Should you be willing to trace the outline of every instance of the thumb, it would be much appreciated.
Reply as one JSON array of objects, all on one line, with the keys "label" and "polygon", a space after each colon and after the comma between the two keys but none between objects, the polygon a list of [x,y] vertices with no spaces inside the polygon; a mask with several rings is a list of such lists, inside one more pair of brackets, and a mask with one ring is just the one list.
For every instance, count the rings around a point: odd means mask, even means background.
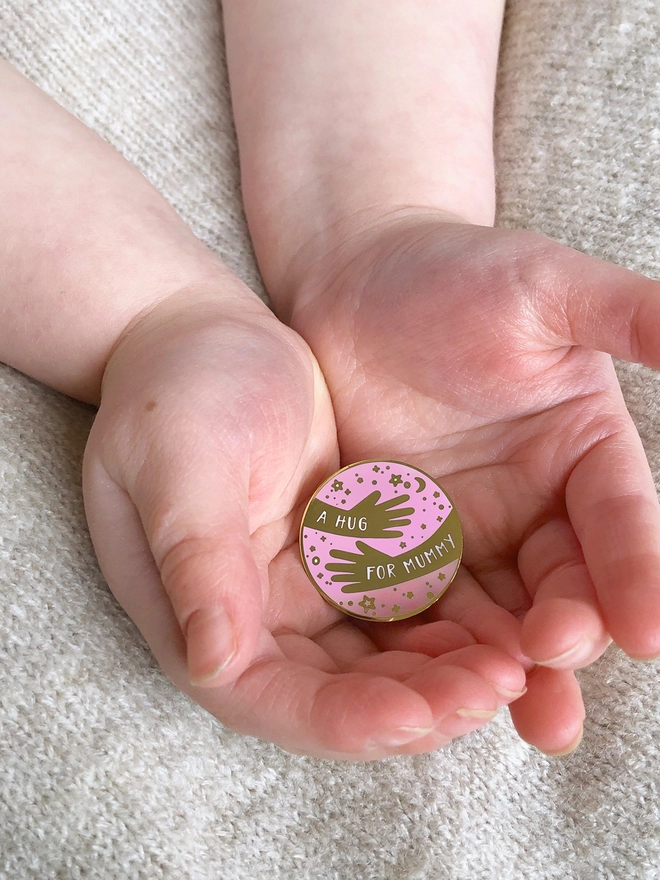
[{"label": "thumb", "polygon": [[[548,242],[549,253],[545,253],[537,267],[540,277],[537,287],[547,289],[549,280],[553,304],[547,314],[540,314],[541,321],[559,337],[560,344],[578,345],[605,352],[620,359],[644,364],[656,369],[660,369],[660,282],[613,264],[602,261],[565,247]],[[539,303],[544,304],[546,297],[539,297]]]},{"label": "thumb", "polygon": [[[119,486],[94,455],[86,455],[86,505],[90,529],[99,560],[112,591],[146,637],[158,659],[169,654],[183,637],[188,676],[192,685],[209,687],[235,680],[248,665],[253,657],[261,627],[262,609],[261,577],[251,551],[248,509],[248,492],[232,467],[204,467],[198,456],[173,454],[175,462],[158,450],[148,457],[134,479],[125,480],[126,486]],[[174,618],[170,626],[162,612],[163,602],[170,605]],[[166,639],[162,630],[171,628]]]},{"label": "thumb", "polygon": [[253,656],[260,627],[262,610],[259,573],[251,552],[247,523],[235,508],[232,519],[219,518],[213,523],[189,520],[181,509],[181,525],[163,535],[155,531],[147,537],[166,592],[185,639],[188,671],[191,684],[198,686],[214,686],[236,678],[248,665]]}]

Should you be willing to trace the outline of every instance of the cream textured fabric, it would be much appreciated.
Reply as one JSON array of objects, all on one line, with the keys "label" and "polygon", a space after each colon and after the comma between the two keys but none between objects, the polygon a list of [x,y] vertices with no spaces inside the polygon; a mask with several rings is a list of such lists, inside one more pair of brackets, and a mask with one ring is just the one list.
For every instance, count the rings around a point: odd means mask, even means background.
[{"label": "cream textured fabric", "polygon": [[[568,759],[548,759],[518,740],[504,712],[487,728],[435,754],[366,765],[346,765],[290,756],[272,746],[228,732],[171,686],[156,666],[136,629],[111,597],[95,563],[84,519],[79,479],[82,452],[94,411],[0,366],[0,876],[4,880],[59,878],[234,880],[651,880],[660,877],[660,688],[656,666],[635,664],[614,650],[581,675],[588,712],[582,747]],[[657,276],[660,271],[660,11],[657,0],[513,0],[507,12],[498,95],[497,134],[501,224],[541,230],[578,248]],[[256,290],[259,284],[240,205],[237,160],[223,56],[220,7],[213,0],[0,0],[0,53],[138,165],[206,242]],[[656,474],[660,474],[660,380],[646,368],[622,367],[621,380]]]}]

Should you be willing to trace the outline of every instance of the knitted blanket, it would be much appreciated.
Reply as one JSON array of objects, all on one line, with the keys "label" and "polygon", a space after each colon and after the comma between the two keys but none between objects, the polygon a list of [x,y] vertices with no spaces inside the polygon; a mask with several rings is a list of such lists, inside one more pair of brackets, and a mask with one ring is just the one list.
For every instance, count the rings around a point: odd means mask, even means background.
[{"label": "knitted blanket", "polygon": [[[660,686],[655,665],[634,663],[614,648],[580,676],[587,708],[584,741],[568,758],[548,758],[518,739],[505,711],[484,729],[432,754],[365,764],[345,764],[292,756],[267,743],[229,732],[170,684],[102,579],[92,550],[82,506],[79,468],[94,411],[0,365],[0,879],[139,878],[146,880],[565,880],[653,880],[660,877]],[[497,100],[498,224],[541,231],[582,250],[658,277],[660,270],[660,13],[658,0],[513,0],[507,9]],[[242,215],[235,144],[224,61],[221,10],[215,0],[0,0],[0,54],[105,138],[146,174],[203,240],[256,291],[262,291]],[[660,475],[660,377],[647,369],[620,365],[620,380],[656,476]]]}]

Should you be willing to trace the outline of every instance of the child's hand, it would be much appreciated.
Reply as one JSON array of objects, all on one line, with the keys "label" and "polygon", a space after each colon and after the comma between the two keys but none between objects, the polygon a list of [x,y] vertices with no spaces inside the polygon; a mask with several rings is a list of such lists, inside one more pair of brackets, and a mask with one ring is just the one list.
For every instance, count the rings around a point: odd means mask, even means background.
[{"label": "child's hand", "polygon": [[443,623],[390,632],[391,651],[383,652],[354,622],[325,603],[305,577],[297,549],[301,507],[319,482],[337,467],[336,435],[329,396],[308,346],[255,299],[253,307],[220,305],[206,292],[187,292],[158,305],[130,327],[114,350],[104,377],[102,401],[85,456],[85,493],[89,522],[101,566],[117,598],[142,630],[160,663],[177,684],[230,727],[277,742],[290,750],[324,757],[369,758],[433,748],[481,724],[524,688],[523,668],[503,652],[479,644],[459,625]]},{"label": "child's hand", "polygon": [[[312,345],[332,393],[343,460],[381,457],[405,460],[437,477],[449,491],[462,518],[465,540],[462,574],[426,618],[458,621],[483,641],[506,648],[496,624],[494,602],[522,621],[520,644],[523,654],[542,666],[528,678],[528,693],[513,706],[513,718],[522,737],[553,753],[569,748],[580,736],[583,708],[572,670],[588,665],[603,652],[612,637],[632,658],[648,658],[660,655],[660,514],[654,487],[639,437],[625,406],[610,357],[602,352],[660,367],[660,285],[622,269],[594,260],[536,235],[442,222],[430,214],[394,221],[348,242],[303,274],[290,322]],[[472,592],[472,609],[465,611],[465,594]]]},{"label": "child's hand", "polygon": [[[370,758],[432,748],[478,725],[524,687],[523,668],[504,653],[479,644],[460,626],[442,623],[388,631],[388,651],[383,649],[378,628],[372,638],[321,599],[305,576],[296,544],[302,503],[338,463],[335,427],[328,392],[306,343],[277,320],[190,231],[172,209],[132,166],[10,67],[0,61],[0,168],[0,240],[2,283],[0,359],[64,392],[100,406],[85,460],[85,496],[93,540],[110,587],[147,638],[159,661],[180,687],[230,726],[312,755]],[[384,534],[404,524],[408,510],[370,498]]]}]

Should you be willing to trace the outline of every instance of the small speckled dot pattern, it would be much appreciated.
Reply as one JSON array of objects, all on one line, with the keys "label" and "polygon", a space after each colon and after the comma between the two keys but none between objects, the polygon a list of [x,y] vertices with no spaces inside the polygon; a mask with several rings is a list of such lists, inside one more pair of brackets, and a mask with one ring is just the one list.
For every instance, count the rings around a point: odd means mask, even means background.
[{"label": "small speckled dot pattern", "polygon": [[409,465],[393,461],[365,461],[348,466],[329,477],[313,495],[303,517],[300,536],[301,557],[309,578],[326,600],[349,615],[376,621],[400,620],[417,614],[429,607],[444,593],[458,570],[463,546],[461,525],[451,500],[431,476]]}]

